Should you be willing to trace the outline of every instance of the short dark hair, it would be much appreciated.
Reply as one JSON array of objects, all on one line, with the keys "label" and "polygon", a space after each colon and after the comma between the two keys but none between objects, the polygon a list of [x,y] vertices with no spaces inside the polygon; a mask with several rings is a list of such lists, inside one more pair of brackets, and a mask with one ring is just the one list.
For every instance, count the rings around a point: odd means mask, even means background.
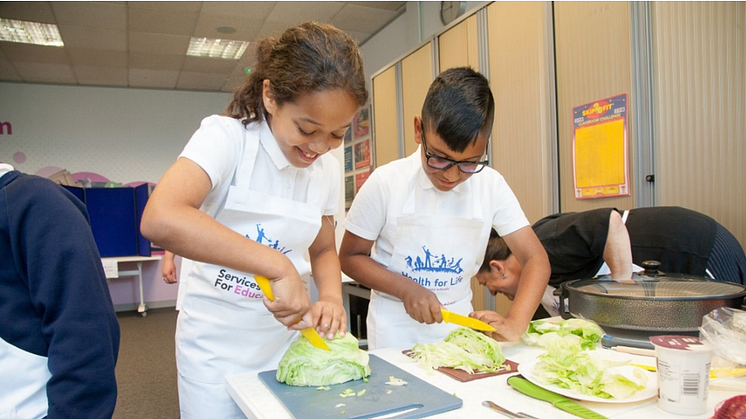
[{"label": "short dark hair", "polygon": [[491,260],[501,261],[506,261],[512,252],[503,238],[493,228],[488,242],[483,262],[478,272],[480,273],[487,272],[490,268],[489,264]]},{"label": "short dark hair", "polygon": [[494,119],[495,102],[488,81],[483,75],[469,67],[458,67],[446,70],[436,77],[429,89],[422,107],[421,115],[425,128],[439,135],[451,150],[462,153],[470,143],[474,143],[480,133],[490,133]]},{"label": "short dark hair", "polygon": [[362,59],[358,46],[350,36],[333,26],[309,21],[289,28],[278,38],[269,37],[258,41],[256,49],[257,63],[241,85],[234,94],[234,98],[225,110],[226,115],[242,120],[245,124],[266,119],[267,115],[263,103],[262,93],[264,80],[269,78],[271,92],[278,105],[295,102],[303,94],[334,89],[342,89],[350,93],[358,102],[359,106],[363,106],[367,102],[368,96]]}]

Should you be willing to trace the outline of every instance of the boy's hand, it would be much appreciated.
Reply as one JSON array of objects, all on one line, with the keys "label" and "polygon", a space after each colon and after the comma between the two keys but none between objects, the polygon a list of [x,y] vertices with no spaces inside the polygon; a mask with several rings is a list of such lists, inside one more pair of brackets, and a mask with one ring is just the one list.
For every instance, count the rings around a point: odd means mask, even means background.
[{"label": "boy's hand", "polygon": [[404,304],[407,314],[415,320],[421,323],[429,324],[442,323],[441,304],[433,292],[428,289],[413,283],[414,286],[405,291],[402,300]]}]

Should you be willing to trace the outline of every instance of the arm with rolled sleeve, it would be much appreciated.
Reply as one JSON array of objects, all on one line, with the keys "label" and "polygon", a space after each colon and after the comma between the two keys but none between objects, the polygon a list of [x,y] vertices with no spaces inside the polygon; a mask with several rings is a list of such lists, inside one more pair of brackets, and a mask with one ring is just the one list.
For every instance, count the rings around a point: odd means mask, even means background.
[{"label": "arm with rolled sleeve", "polygon": [[[113,413],[117,395],[115,368],[119,346],[119,328],[98,251],[92,235],[86,210],[79,200],[51,181],[33,176],[22,175],[5,187],[0,201],[5,219],[10,247],[16,267],[17,279],[27,291],[25,299],[8,308],[4,298],[0,314],[8,314],[6,310],[11,309],[15,311],[11,316],[19,322],[14,344],[23,350],[48,358],[48,366],[51,376],[46,387],[49,406],[48,418],[110,418]],[[4,270],[2,281],[8,280]]]}]

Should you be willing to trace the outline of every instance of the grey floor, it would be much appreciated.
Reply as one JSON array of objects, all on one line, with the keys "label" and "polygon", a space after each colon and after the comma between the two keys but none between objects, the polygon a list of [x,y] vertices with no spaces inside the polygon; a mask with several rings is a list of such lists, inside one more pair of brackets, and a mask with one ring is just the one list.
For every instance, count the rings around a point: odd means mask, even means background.
[{"label": "grey floor", "polygon": [[149,309],[147,317],[141,317],[137,312],[131,311],[117,313],[121,331],[121,339],[119,356],[116,371],[118,386],[118,398],[113,419],[174,419],[179,418],[176,370],[174,355],[174,336],[177,312],[174,308]]}]

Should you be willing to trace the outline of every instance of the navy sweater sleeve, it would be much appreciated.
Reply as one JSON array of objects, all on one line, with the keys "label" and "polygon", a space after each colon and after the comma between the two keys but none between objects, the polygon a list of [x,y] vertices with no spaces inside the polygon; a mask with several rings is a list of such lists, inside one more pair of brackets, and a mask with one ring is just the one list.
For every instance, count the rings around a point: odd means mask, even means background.
[{"label": "navy sweater sleeve", "polygon": [[[111,418],[117,395],[115,367],[119,346],[119,328],[97,248],[90,229],[87,212],[79,200],[59,186],[45,179],[21,174],[4,187],[0,202],[18,280],[20,289],[25,292],[25,299],[18,301],[12,314],[3,309],[1,315],[10,315],[18,327],[14,330],[3,330],[12,343],[24,350],[47,357],[51,377],[47,384],[47,394],[49,403],[48,418]],[[9,270],[5,269],[2,274],[6,276]]]}]

